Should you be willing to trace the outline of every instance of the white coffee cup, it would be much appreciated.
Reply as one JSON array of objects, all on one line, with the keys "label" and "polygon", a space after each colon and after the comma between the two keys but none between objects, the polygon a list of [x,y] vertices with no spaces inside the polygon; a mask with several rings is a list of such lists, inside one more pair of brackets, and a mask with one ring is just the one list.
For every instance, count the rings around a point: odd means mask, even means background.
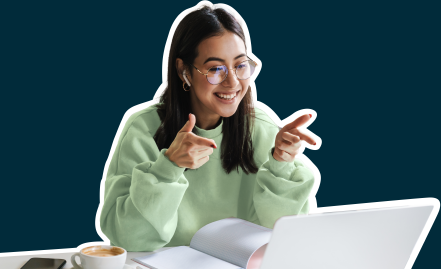
[{"label": "white coffee cup", "polygon": [[[123,269],[126,261],[127,253],[125,249],[119,247],[113,246],[101,245],[83,248],[79,253],[75,253],[71,258],[71,262],[75,269]],[[75,259],[77,256],[80,257],[81,265],[78,265]]]}]

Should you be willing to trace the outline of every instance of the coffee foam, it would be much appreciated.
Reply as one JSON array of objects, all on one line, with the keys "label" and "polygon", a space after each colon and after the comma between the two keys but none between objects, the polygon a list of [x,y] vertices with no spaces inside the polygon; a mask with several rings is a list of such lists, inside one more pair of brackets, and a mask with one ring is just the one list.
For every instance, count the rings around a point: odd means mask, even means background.
[{"label": "coffee foam", "polygon": [[109,257],[116,256],[120,255],[124,253],[124,250],[118,247],[104,248],[106,247],[98,246],[92,246],[90,247],[84,248],[81,252],[84,254],[92,256],[101,257]]}]

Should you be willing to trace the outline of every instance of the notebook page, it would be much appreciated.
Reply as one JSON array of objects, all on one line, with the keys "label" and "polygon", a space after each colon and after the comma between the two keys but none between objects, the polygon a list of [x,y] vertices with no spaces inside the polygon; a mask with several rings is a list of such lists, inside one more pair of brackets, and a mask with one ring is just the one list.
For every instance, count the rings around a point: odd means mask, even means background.
[{"label": "notebook page", "polygon": [[194,249],[241,267],[246,268],[248,260],[256,250],[269,242],[271,236],[272,230],[238,218],[228,218],[210,223],[198,230],[193,237],[190,243],[190,247]]},{"label": "notebook page", "polygon": [[248,261],[248,263],[246,269],[259,269],[262,263],[266,248],[268,244],[265,244],[265,245],[261,247],[253,253],[253,254]]},{"label": "notebook page", "polygon": [[132,260],[139,263],[152,269],[224,269],[243,269],[238,266],[234,265],[193,249],[187,246],[179,246],[156,253],[145,256],[134,258]]}]

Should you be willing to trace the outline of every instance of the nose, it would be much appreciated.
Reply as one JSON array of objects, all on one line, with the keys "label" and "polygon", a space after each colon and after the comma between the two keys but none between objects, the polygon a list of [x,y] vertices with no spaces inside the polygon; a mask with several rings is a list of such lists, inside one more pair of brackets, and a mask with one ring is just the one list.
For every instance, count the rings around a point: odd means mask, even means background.
[{"label": "nose", "polygon": [[224,87],[235,88],[236,88],[239,83],[240,83],[235,73],[235,69],[229,69],[228,72],[227,76],[223,82],[221,83]]}]

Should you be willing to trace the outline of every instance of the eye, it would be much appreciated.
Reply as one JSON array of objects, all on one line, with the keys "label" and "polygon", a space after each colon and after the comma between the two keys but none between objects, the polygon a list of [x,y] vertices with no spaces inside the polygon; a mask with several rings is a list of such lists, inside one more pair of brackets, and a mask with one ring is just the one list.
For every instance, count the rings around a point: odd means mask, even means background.
[{"label": "eye", "polygon": [[215,66],[211,68],[210,67],[209,72],[219,72],[224,70],[223,66]]},{"label": "eye", "polygon": [[238,70],[239,68],[239,70],[247,68],[249,64],[247,60],[246,62],[244,62],[240,63],[237,67]]},{"label": "eye", "polygon": [[243,63],[237,66],[239,67],[236,68],[241,69],[246,67],[246,64],[243,64]]}]

